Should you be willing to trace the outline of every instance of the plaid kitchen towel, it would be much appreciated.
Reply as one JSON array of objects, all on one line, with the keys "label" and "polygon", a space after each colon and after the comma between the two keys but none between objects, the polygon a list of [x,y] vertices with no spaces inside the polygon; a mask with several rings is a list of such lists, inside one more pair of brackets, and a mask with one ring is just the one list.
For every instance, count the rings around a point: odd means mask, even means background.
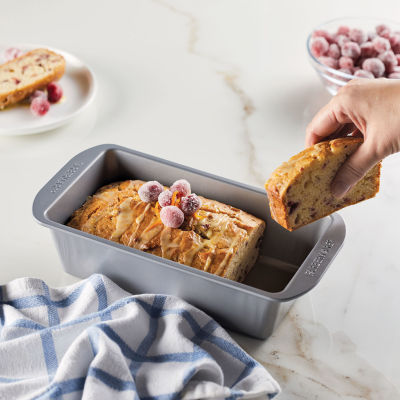
[{"label": "plaid kitchen towel", "polygon": [[17,279],[0,287],[0,399],[151,399],[207,399],[272,398],[280,392],[279,385],[262,366],[241,349],[217,323],[204,313],[178,298],[170,296],[148,294],[133,296],[126,292],[103,275],[93,275],[88,279],[64,288],[49,288],[42,280],[30,278]]}]

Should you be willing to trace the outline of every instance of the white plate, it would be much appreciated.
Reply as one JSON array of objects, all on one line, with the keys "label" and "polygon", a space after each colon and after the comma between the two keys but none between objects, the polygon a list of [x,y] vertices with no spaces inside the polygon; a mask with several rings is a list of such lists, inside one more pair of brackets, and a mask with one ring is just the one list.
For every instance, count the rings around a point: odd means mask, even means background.
[{"label": "white plate", "polygon": [[56,128],[68,122],[89,105],[95,96],[96,86],[94,75],[90,68],[74,56],[66,52],[46,46],[42,45],[21,44],[17,45],[4,45],[0,44],[0,63],[4,62],[3,55],[6,48],[11,47],[15,47],[20,49],[25,52],[37,48],[47,48],[63,55],[66,61],[66,70],[59,82],[63,89],[64,97],[59,103],[52,104],[48,113],[43,116],[39,117],[32,114],[28,106],[20,105],[12,106],[0,111],[0,136],[35,134]]}]

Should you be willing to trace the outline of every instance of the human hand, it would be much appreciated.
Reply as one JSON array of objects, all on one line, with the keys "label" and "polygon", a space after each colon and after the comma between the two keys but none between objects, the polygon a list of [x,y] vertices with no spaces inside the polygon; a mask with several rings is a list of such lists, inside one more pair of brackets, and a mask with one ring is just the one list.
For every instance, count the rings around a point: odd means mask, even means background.
[{"label": "human hand", "polygon": [[339,170],[332,184],[331,190],[334,195],[339,198],[344,196],[374,165],[387,156],[400,151],[400,81],[383,79],[361,79],[353,80],[339,90],[336,96],[332,98],[330,102],[317,113],[307,128],[306,135],[306,145],[311,146],[340,131],[343,127],[348,128],[348,124],[365,138],[361,145],[348,159]]}]

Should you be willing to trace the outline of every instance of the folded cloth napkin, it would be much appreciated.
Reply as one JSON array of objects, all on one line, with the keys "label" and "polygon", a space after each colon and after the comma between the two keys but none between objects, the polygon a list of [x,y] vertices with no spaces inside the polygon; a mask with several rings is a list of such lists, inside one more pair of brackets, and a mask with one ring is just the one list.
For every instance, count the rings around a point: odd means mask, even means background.
[{"label": "folded cloth napkin", "polygon": [[17,279],[0,287],[0,399],[159,399],[208,399],[273,398],[280,392],[279,385],[262,366],[241,349],[217,323],[204,313],[178,298],[170,296],[148,294],[133,296],[121,289],[105,276],[95,275],[76,284],[62,288],[49,288],[42,280],[30,278]]}]

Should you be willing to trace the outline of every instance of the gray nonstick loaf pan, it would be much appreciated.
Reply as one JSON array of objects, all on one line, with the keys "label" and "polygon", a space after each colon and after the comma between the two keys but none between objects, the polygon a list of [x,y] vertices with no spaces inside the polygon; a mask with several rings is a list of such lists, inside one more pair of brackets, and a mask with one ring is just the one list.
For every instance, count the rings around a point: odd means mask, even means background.
[{"label": "gray nonstick loaf pan", "polygon": [[[270,218],[266,193],[261,189],[233,181],[116,145],[106,144],[91,148],[80,153],[67,163],[38,193],[33,203],[33,213],[37,221],[51,230],[65,271],[73,275],[84,278],[94,273],[103,273],[132,293],[158,293],[178,296],[209,313],[225,327],[260,338],[267,338],[293,301],[315,287],[341,247],[345,236],[345,226],[341,216],[334,214],[293,232],[286,231]],[[244,210],[266,221],[267,225],[258,261],[244,282],[239,283],[122,245],[72,228],[65,225],[72,213],[92,194],[101,186],[113,182],[128,179],[157,180],[166,185],[185,177],[191,184],[194,192]]]}]

